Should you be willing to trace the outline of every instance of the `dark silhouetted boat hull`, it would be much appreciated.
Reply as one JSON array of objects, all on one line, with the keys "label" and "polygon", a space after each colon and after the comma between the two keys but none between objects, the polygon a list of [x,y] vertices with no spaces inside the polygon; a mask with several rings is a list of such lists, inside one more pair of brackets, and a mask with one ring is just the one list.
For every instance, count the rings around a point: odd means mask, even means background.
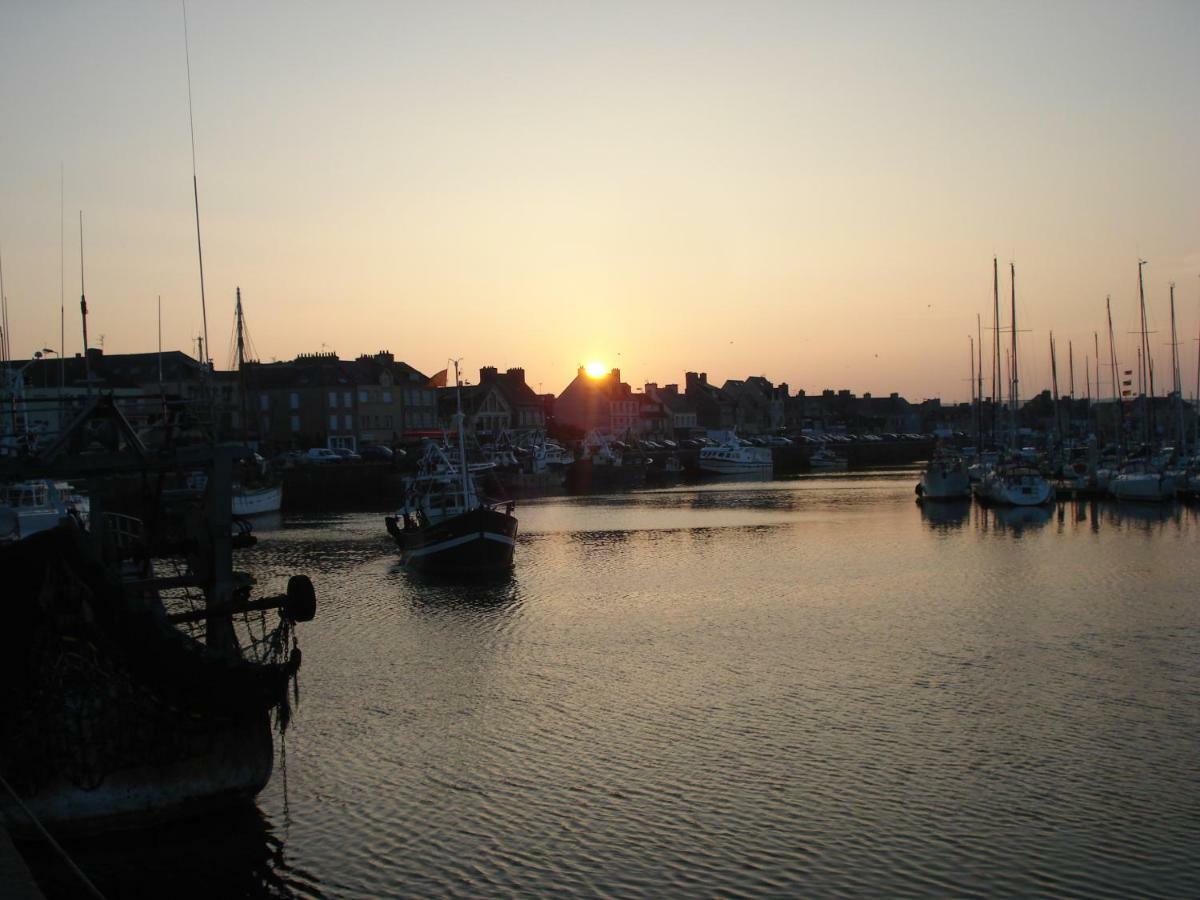
[{"label": "dark silhouetted boat hull", "polygon": [[386,519],[387,528],[401,551],[403,565],[412,571],[431,574],[482,575],[507,571],[512,566],[518,520],[508,510],[483,506],[434,524],[418,527],[392,517]]}]

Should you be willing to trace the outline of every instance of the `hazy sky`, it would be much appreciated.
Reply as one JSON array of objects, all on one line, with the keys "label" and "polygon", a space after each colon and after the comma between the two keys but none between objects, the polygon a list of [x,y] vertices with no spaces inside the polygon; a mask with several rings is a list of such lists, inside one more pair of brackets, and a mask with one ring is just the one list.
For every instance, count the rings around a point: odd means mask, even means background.
[{"label": "hazy sky", "polygon": [[[681,382],[686,369],[705,369],[714,381],[760,373],[812,391],[826,387],[954,398],[968,395],[968,340],[979,312],[991,324],[991,256],[1015,260],[1025,388],[1047,382],[1049,329],[1059,338],[1064,389],[1067,341],[1075,341],[1077,392],[1111,293],[1122,368],[1132,361],[1137,313],[1137,258],[1144,257],[1158,379],[1169,379],[1168,282],[1175,280],[1188,394],[1195,384],[1200,272],[1200,3],[427,3],[190,3],[188,10],[209,332],[217,365],[226,365],[235,287],[240,284],[259,356],[279,359],[324,348],[348,357],[385,348],[426,372],[462,356],[467,367],[525,365],[532,386],[559,393],[582,361],[621,366],[627,381]],[[162,294],[165,346],[185,350],[200,328],[182,10],[173,3],[3,3],[0,12],[0,236],[15,356],[60,343],[60,161],[65,171],[67,352],[80,350],[78,210],[84,211],[90,339],[112,353],[155,349],[155,296]]]}]

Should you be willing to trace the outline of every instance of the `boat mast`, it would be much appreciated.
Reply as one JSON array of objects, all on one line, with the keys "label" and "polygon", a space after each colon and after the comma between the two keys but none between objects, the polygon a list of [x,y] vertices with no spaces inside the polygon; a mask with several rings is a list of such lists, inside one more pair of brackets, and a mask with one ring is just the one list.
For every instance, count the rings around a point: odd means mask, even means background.
[{"label": "boat mast", "polygon": [[88,313],[85,294],[84,277],[84,262],[83,229],[82,211],[79,212],[80,234],[80,267],[81,289],[81,300],[80,305],[82,324],[83,348],[86,389],[86,394],[91,395],[90,361],[88,353],[87,320]]},{"label": "boat mast", "polygon": [[60,160],[60,350],[59,354],[60,368],[60,377],[59,390],[60,402],[65,390],[65,233],[63,164]]},{"label": "boat mast", "polygon": [[1173,372],[1173,385],[1177,418],[1177,437],[1176,448],[1178,452],[1182,452],[1184,441],[1184,421],[1182,401],[1182,385],[1176,326],[1175,307],[1175,283],[1170,282],[1171,337]]},{"label": "boat mast", "polygon": [[993,259],[994,289],[993,353],[992,366],[992,439],[993,447],[997,442],[997,433],[999,429],[999,411],[1001,400],[1000,382],[1001,378],[1000,330],[998,288],[998,260],[995,255]]},{"label": "boat mast", "polygon": [[1058,430],[1059,440],[1061,443],[1063,436],[1061,421],[1060,400],[1058,388],[1055,343],[1052,330],[1049,337],[1049,341],[1051,361],[1051,374],[1052,398],[1054,406],[1054,416],[1055,426]]},{"label": "boat mast", "polygon": [[250,432],[248,395],[245,365],[245,347],[244,316],[239,285],[236,289],[236,304],[235,308],[237,365],[239,376],[239,388],[241,411],[241,429],[244,441],[248,439]]},{"label": "boat mast", "polygon": [[[979,399],[976,394],[975,389],[976,380],[975,363],[976,356],[975,351],[974,337],[968,334],[969,340],[969,354],[971,374],[970,381],[970,387],[973,412],[975,413],[974,417],[978,425],[978,419]],[[976,443],[979,444],[979,433],[977,428],[977,438]]]},{"label": "boat mast", "polygon": [[461,485],[464,511],[466,510],[470,495],[469,491],[470,477],[467,468],[465,433],[461,397],[460,360],[454,360],[456,388],[456,405],[457,409],[455,417],[457,427]]},{"label": "boat mast", "polygon": [[11,360],[9,349],[9,331],[7,309],[7,298],[4,291],[3,282],[2,251],[0,253],[0,329],[4,332],[0,336],[0,360],[7,365]]},{"label": "boat mast", "polygon": [[977,312],[977,339],[976,344],[978,359],[976,396],[977,396],[977,412],[976,416],[977,424],[977,452],[982,453],[982,427],[983,421],[982,398],[983,383],[982,360],[982,340],[981,317]]},{"label": "boat mast", "polygon": [[[211,348],[208,337],[204,276],[198,198],[198,183],[197,179],[191,79],[190,72],[190,55],[186,9],[186,0],[181,0],[185,37],[185,56],[187,75],[189,114],[189,129],[191,140],[194,203],[197,239],[204,344],[203,346]],[[211,371],[211,361],[201,358],[199,362]]]},{"label": "boat mast", "polygon": [[1073,363],[1073,341],[1069,340],[1068,344],[1069,362],[1069,398],[1073,401],[1075,394],[1074,370]]},{"label": "boat mast", "polygon": [[1149,342],[1149,336],[1144,295],[1143,275],[1142,270],[1147,261],[1139,259],[1138,268],[1139,296],[1141,321],[1142,359],[1142,368],[1145,373],[1143,380],[1143,388],[1148,387],[1149,393],[1149,400],[1144,411],[1147,444],[1153,444],[1155,429],[1153,412],[1154,394],[1153,369],[1150,355]]},{"label": "boat mast", "polygon": [[1018,443],[1019,385],[1017,350],[1017,330],[1015,302],[1015,264],[1010,261],[1011,295],[1011,340],[1012,344],[1011,353],[1012,401],[1012,438],[1013,450],[1017,449]]},{"label": "boat mast", "polygon": [[1118,395],[1118,368],[1111,312],[1111,296],[1106,296],[1106,307],[1110,346],[1111,383],[1114,403],[1116,407],[1116,421],[1118,450],[1123,450],[1124,413],[1123,398]]}]

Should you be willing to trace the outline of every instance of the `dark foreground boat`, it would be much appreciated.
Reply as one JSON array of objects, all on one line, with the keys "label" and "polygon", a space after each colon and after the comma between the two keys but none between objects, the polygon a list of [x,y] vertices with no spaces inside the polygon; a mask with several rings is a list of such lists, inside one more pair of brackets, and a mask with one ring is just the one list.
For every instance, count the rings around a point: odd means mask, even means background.
[{"label": "dark foreground boat", "polygon": [[417,475],[406,479],[404,502],[396,514],[385,518],[386,528],[399,547],[404,567],[419,573],[459,576],[476,576],[504,573],[512,567],[517,530],[513,502],[490,500],[483,497],[476,476],[494,467],[491,463],[468,465],[466,454],[461,403],[456,418],[458,441],[454,460],[446,446],[430,442],[419,464]]},{"label": "dark foreground boat", "polygon": [[[154,450],[144,447],[110,398],[90,398],[66,432],[49,445],[0,461],[0,475],[85,478],[93,502],[87,529],[75,519],[0,548],[0,568],[6,582],[5,624],[0,630],[0,729],[0,818],[14,831],[35,831],[38,823],[57,834],[145,826],[251,800],[266,784],[273,769],[273,729],[288,725],[301,656],[295,637],[295,624],[313,618],[316,597],[306,576],[293,576],[286,595],[251,600],[253,579],[232,569],[231,478],[234,462],[245,450],[208,444]],[[138,510],[114,510],[119,483],[133,479],[147,488]],[[164,483],[198,467],[208,475],[204,492],[163,490]]]}]

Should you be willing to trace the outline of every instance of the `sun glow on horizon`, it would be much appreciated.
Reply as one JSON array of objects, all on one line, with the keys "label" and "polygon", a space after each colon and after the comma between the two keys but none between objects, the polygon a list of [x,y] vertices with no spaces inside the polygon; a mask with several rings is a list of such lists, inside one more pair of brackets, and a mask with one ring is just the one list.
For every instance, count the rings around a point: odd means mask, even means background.
[{"label": "sun glow on horizon", "polygon": [[590,361],[584,367],[587,375],[592,378],[599,378],[607,374],[608,368],[604,363],[596,361]]}]

